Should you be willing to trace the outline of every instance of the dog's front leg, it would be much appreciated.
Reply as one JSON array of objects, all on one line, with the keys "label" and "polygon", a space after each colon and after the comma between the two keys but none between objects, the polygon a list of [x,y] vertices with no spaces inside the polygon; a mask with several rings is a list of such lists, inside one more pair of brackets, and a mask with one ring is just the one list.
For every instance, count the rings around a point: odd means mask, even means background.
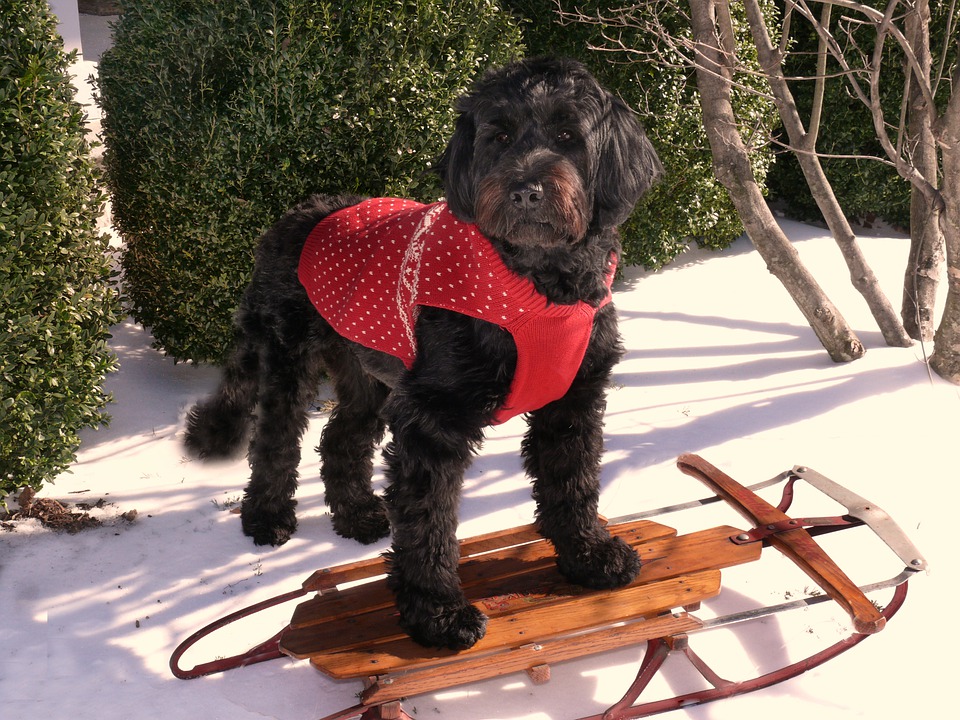
[{"label": "dog's front leg", "polygon": [[532,414],[529,429],[524,441],[525,468],[533,480],[533,494],[537,504],[538,529],[556,548],[558,569],[571,581],[590,588],[610,588],[623,586],[633,580],[639,572],[640,562],[636,552],[620,539],[611,537],[598,518],[599,484],[599,466],[602,443],[602,426],[599,418],[600,412],[585,399],[577,400],[568,396]]},{"label": "dog's front leg", "polygon": [[416,641],[427,646],[460,649],[474,645],[485,633],[486,617],[466,601],[461,589],[458,572],[459,546],[456,535],[462,478],[483,438],[483,431],[509,389],[510,372],[502,372],[502,358],[513,350],[512,340],[501,329],[438,309],[422,307],[417,331],[418,357],[413,368],[394,389],[382,410],[393,437],[383,452],[389,486],[385,494],[393,537],[388,581],[396,596],[401,625]]},{"label": "dog's front leg", "polygon": [[471,441],[467,433],[458,432],[439,416],[426,415],[422,406],[408,411],[392,397],[390,423],[393,438],[384,452],[390,484],[386,494],[394,543],[389,556],[389,583],[396,596],[401,626],[418,643],[430,647],[462,649],[472,646],[485,634],[486,617],[467,602],[461,590],[458,572],[459,546],[456,534],[457,518],[463,475],[472,454]]},{"label": "dog's front leg", "polygon": [[532,413],[522,448],[525,469],[533,480],[533,492],[537,505],[537,522],[541,534],[552,542],[556,550],[558,568],[572,582],[592,588],[610,588],[623,586],[633,580],[639,572],[640,562],[636,552],[620,539],[611,537],[598,518],[605,393],[611,370],[621,353],[613,312],[598,313],[591,342],[578,375],[565,396]]}]

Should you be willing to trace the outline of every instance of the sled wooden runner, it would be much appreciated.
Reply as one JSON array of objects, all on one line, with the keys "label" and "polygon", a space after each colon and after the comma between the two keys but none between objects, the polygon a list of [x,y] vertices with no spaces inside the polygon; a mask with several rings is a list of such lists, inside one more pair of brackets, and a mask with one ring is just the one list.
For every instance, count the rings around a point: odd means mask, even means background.
[{"label": "sled wooden runner", "polygon": [[[780,505],[773,506],[696,455],[684,455],[677,462],[682,471],[704,482],[717,495],[691,504],[725,500],[752,523],[746,530],[724,525],[682,535],[670,527],[643,516],[609,523],[608,530],[638,550],[642,564],[640,575],[627,587],[605,591],[589,590],[566,582],[556,568],[552,547],[531,525],[472,538],[461,542],[460,578],[466,597],[489,617],[486,634],[473,648],[461,651],[427,649],[413,642],[400,628],[393,596],[386,585],[384,559],[378,558],[316,571],[296,590],[226,617],[191,636],[178,647],[169,662],[176,677],[191,678],[282,656],[304,659],[333,679],[363,681],[359,704],[328,716],[324,720],[407,718],[399,702],[405,698],[524,670],[536,685],[549,681],[551,664],[643,643],[647,649],[635,680],[622,700],[592,720],[634,718],[749,691],[785,680],[831,658],[882,629],[904,600],[907,579],[927,564],[884,512],[811,470],[799,466],[768,482],[787,482]],[[688,636],[717,626],[833,599],[849,615],[855,633],[813,657],[746,682],[728,682],[704,663],[689,646]],[[759,560],[763,547],[773,545],[811,577],[826,595],[708,620],[695,617],[700,602],[721,593],[721,569]],[[818,545],[813,535],[866,524],[875,531],[906,564],[902,574],[868,588],[897,587],[893,600],[881,612]],[[296,607],[289,624],[273,638],[241,655],[181,669],[178,662],[186,650],[208,634],[256,611],[314,593]],[[635,702],[671,652],[681,652],[713,687],[705,690],[638,706]],[[813,518],[787,517],[795,483],[804,479],[845,506],[844,515]]]}]

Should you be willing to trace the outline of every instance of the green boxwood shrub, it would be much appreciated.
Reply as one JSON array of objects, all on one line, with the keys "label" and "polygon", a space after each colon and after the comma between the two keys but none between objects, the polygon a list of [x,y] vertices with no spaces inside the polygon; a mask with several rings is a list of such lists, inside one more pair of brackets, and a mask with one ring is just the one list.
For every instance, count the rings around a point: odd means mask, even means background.
[{"label": "green boxwood shrub", "polygon": [[85,138],[84,116],[66,72],[69,64],[46,0],[7,0],[0,10],[0,278],[0,497],[26,485],[37,489],[67,468],[75,458],[79,430],[102,423],[106,400],[101,381],[115,363],[106,343],[119,309],[105,243],[96,226],[104,202]]},{"label": "green boxwood shrub", "polygon": [[453,100],[481,70],[523,54],[517,23],[492,0],[354,0],[348,3],[312,0],[125,0],[112,47],[100,60],[98,96],[103,109],[106,178],[113,198],[114,222],[126,242],[122,262],[132,315],[151,330],[158,345],[175,359],[220,362],[229,343],[231,315],[248,280],[257,238],[286,208],[313,192],[350,192],[434,199],[442,192],[435,178],[423,172],[453,131]]},{"label": "green boxwood shrub", "polygon": [[[742,233],[742,226],[725,188],[714,178],[710,148],[702,124],[692,70],[671,68],[647,58],[633,63],[626,54],[592,50],[590,46],[609,47],[600,26],[587,23],[558,23],[556,0],[505,0],[507,5],[524,20],[524,38],[530,53],[561,53],[580,59],[606,84],[638,112],[664,164],[666,174],[661,183],[648,194],[622,228],[625,262],[657,268],[670,261],[693,240],[704,247],[723,248]],[[770,102],[757,95],[740,91],[735,94],[736,109],[745,134],[762,140],[751,157],[756,177],[762,186],[773,156],[763,141],[776,122],[776,111]],[[636,20],[655,20],[678,38],[690,36],[689,20],[668,5],[641,4],[633,6]],[[632,28],[617,28],[611,31],[642,58],[642,53],[669,55],[669,51],[651,34]],[[741,4],[732,4],[741,61],[758,67]],[[568,11],[578,10],[588,17],[609,11],[611,4],[602,0],[564,0],[559,4]],[[758,80],[744,76],[737,79],[763,89]],[[664,58],[679,66],[681,58],[668,56]]]}]

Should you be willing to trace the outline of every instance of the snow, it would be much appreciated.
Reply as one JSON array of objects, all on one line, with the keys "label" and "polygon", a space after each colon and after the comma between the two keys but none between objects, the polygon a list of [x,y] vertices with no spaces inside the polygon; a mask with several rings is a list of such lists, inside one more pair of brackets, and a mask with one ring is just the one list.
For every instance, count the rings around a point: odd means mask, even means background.
[{"label": "snow", "polygon": [[[955,440],[960,419],[960,389],[928,374],[920,347],[889,349],[849,281],[838,250],[821,229],[783,220],[804,260],[869,349],[865,357],[849,364],[833,364],[790,299],[745,238],[721,253],[691,250],[657,274],[629,268],[614,289],[627,353],[616,372],[608,406],[601,512],[613,518],[707,495],[674,465],[677,454],[694,451],[744,484],[766,479],[799,463],[813,468],[886,509],[927,558],[932,572],[912,578],[906,604],[885,630],[830,663],[767,690],[673,713],[673,719],[736,720],[775,716],[882,720],[956,707],[945,655],[957,646],[959,632],[950,619],[959,584],[950,527],[958,502]],[[208,465],[186,458],[182,446],[183,418],[191,404],[214,389],[216,369],[174,363],[151,348],[151,336],[129,321],[116,327],[112,344],[121,366],[106,382],[115,399],[110,427],[84,433],[77,464],[41,494],[67,502],[106,500],[103,527],[73,535],[58,534],[28,522],[0,535],[0,707],[5,720],[80,718],[252,719],[307,720],[355,704],[360,683],[332,681],[304,662],[282,659],[191,681],[175,680],[166,665],[175,646],[197,628],[247,605],[295,588],[316,569],[373,556],[388,544],[367,547],[335,537],[324,503],[314,448],[327,416],[314,412],[303,444],[298,533],[281,549],[258,548],[242,534],[235,508],[249,472],[244,459]],[[549,684],[536,687],[521,673],[410,699],[403,706],[415,718],[563,720],[601,712],[625,692],[644,650],[636,647],[554,666]],[[822,648],[850,632],[845,616],[828,604],[690,638],[721,674],[735,680]],[[528,523],[534,509],[517,454],[524,425],[519,417],[489,431],[487,442],[465,478],[459,535],[463,537]],[[763,561],[724,572],[724,591],[699,613],[703,618],[804,596],[813,584],[770,549]],[[821,540],[859,583],[896,575],[903,565],[860,529]],[[291,603],[211,637],[184,658],[183,666],[238,652],[276,633],[290,618]],[[880,233],[861,244],[888,295],[898,305],[908,241],[892,233]],[[683,532],[727,523],[747,527],[737,514],[718,504],[660,519]],[[671,659],[644,699],[700,688],[681,659]],[[133,523],[118,517],[136,509]]]},{"label": "snow", "polygon": [[[673,466],[678,453],[696,452],[744,484],[766,479],[797,464],[808,465],[887,509],[926,557],[933,571],[913,578],[906,604],[885,630],[839,658],[794,680],[756,693],[674,713],[675,718],[754,718],[784,711],[783,700],[791,701],[790,716],[893,718],[915,710],[920,697],[930,708],[952,703],[947,671],[932,643],[950,649],[958,637],[948,609],[957,591],[957,569],[947,534],[957,499],[954,441],[960,417],[960,391],[926,372],[921,348],[886,348],[863,303],[849,285],[839,252],[821,229],[782,221],[808,265],[869,348],[865,358],[845,365],[831,362],[786,294],[745,239],[720,253],[691,250],[658,274],[629,268],[614,290],[627,352],[617,369],[609,398],[601,512],[616,517],[706,495],[703,489]],[[357,683],[332,681],[305,663],[286,658],[193,681],[174,680],[166,665],[179,641],[208,622],[254,602],[295,588],[315,569],[372,556],[388,546],[364,547],[333,535],[313,451],[326,415],[314,412],[304,443],[298,534],[281,549],[256,548],[240,531],[239,517],[231,511],[249,474],[244,460],[208,465],[186,458],[181,445],[184,412],[216,384],[217,370],[174,363],[151,348],[151,337],[130,321],[115,328],[113,344],[121,366],[106,382],[115,399],[110,427],[85,433],[76,466],[42,494],[67,502],[105,498],[104,527],[72,535],[57,534],[29,523],[0,535],[0,633],[6,649],[0,663],[0,702],[6,720],[53,718],[209,717],[302,719],[321,717],[356,702]],[[522,674],[410,699],[404,707],[415,717],[558,719],[601,712],[624,692],[644,651],[639,646],[555,666],[551,683],[536,687]],[[779,618],[691,636],[695,648],[717,654],[716,670],[736,680],[803,651],[814,652],[849,631],[845,617],[824,605]],[[521,418],[489,431],[486,446],[467,474],[461,511],[461,538],[530,522],[533,507],[518,459]],[[768,550],[772,558],[724,573],[724,589],[718,599],[704,604],[703,617],[802,596],[811,583]],[[184,658],[183,666],[237,652],[271,636],[288,621],[292,603],[208,639]],[[830,539],[858,583],[893,576],[903,565],[858,531]],[[896,297],[908,245],[902,236],[864,237],[863,248],[891,298]],[[738,516],[718,505],[661,519],[685,532],[727,523],[746,528]],[[682,661],[672,659],[650,693],[698,689]],[[134,508],[138,514],[132,524],[118,516]]]}]

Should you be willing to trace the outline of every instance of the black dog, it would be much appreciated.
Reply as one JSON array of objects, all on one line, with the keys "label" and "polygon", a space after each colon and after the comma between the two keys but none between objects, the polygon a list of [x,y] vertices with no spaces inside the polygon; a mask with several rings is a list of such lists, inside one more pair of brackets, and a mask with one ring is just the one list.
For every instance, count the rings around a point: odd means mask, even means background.
[{"label": "black dog", "polygon": [[[255,415],[249,458],[253,472],[242,505],[242,529],[258,544],[284,544],[296,528],[294,491],[308,404],[326,370],[339,400],[320,438],[321,476],[336,532],[367,544],[392,533],[389,582],[396,596],[403,628],[423,645],[465,649],[484,636],[486,618],[465,600],[458,579],[457,513],[463,474],[482,441],[485,426],[525,412],[529,426],[521,447],[525,469],[532,479],[539,531],[555,545],[559,570],[573,583],[607,589],[629,583],[639,571],[639,557],[623,541],[612,539],[597,519],[605,389],[622,351],[609,286],[620,248],[616,229],[662,171],[657,155],[629,110],[574,61],[541,58],[518,62],[485,75],[459,102],[455,133],[437,164],[446,189],[446,202],[426,207],[401,201],[315,196],[289,212],[261,238],[253,277],[237,313],[235,348],[216,394],[191,410],[186,445],[202,457],[228,456],[238,450]],[[371,490],[373,453],[388,426],[392,436],[383,453],[389,485],[383,500]],[[373,284],[391,284],[379,300],[367,298],[363,277]],[[413,235],[395,246],[386,236],[408,224]],[[401,267],[389,271],[378,265],[381,253],[392,254]],[[454,300],[442,298],[444,284],[456,291]],[[347,227],[360,230],[359,236],[336,235]],[[360,302],[360,308],[347,309],[347,295]]]}]

